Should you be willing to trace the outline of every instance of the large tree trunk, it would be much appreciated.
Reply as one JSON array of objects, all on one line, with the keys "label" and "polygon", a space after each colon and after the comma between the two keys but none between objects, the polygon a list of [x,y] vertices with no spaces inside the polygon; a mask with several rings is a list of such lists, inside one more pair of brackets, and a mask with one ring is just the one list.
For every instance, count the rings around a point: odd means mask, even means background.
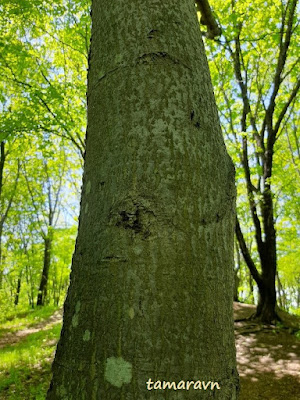
[{"label": "large tree trunk", "polygon": [[37,306],[43,306],[45,302],[47,295],[47,287],[51,262],[51,254],[52,240],[52,236],[50,235],[44,239],[44,256],[43,269],[41,277],[39,289],[37,299]]},{"label": "large tree trunk", "polygon": [[238,378],[236,369],[232,309],[233,287],[233,250],[235,206],[234,168],[223,143],[206,59],[193,2],[189,0],[179,2],[174,0],[142,2],[101,0],[93,2],[92,15],[93,21],[88,83],[88,126],[79,229],[73,261],[70,286],[65,304],[64,323],[53,366],[53,379],[46,399],[138,400],[170,398],[177,400],[187,397],[182,391],[147,390],[146,381],[163,381],[197,380],[219,382],[220,389],[199,390],[190,388],[188,395],[189,399],[237,399]]},{"label": "large tree trunk", "polygon": [[238,220],[236,221],[236,235],[245,261],[253,278],[257,284],[259,293],[259,299],[257,309],[254,317],[268,324],[280,319],[276,312],[276,291],[275,287],[276,271],[276,237],[273,219],[271,225],[270,230],[264,230],[267,232],[265,242],[257,241],[258,245],[258,250],[260,257],[260,261],[262,273],[259,273],[250,254],[245,242]]},{"label": "large tree trunk", "polygon": [[272,235],[268,232],[266,236],[266,243],[264,244],[264,248],[263,257],[261,257],[261,265],[262,269],[261,278],[260,282],[258,283],[259,295],[259,299],[256,312],[256,317],[262,321],[262,322],[269,323],[280,319],[276,312],[276,308],[277,304],[276,299],[276,271],[277,267],[276,262],[276,251],[275,230],[273,224],[274,235]]},{"label": "large tree trunk", "polygon": [[255,317],[266,323],[271,323],[279,319],[277,315],[275,310],[276,304],[276,299],[275,280],[271,278],[265,278],[262,282],[264,283],[259,286],[259,298],[256,312]]},{"label": "large tree trunk", "polygon": [[273,151],[270,150],[266,159],[264,175],[264,188],[262,206],[263,225],[265,236],[265,240],[257,244],[260,257],[262,271],[258,285],[259,293],[259,300],[256,313],[256,316],[264,322],[269,323],[275,320],[279,319],[275,311],[276,303],[276,274],[277,268],[276,245],[276,234],[274,220],[274,216],[272,194],[270,185],[268,182],[272,175],[272,157]]}]

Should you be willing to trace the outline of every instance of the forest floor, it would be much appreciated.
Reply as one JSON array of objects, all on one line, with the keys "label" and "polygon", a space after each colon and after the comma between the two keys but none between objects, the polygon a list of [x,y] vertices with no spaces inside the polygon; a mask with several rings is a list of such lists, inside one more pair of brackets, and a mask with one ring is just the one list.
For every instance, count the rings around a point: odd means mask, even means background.
[{"label": "forest floor", "polygon": [[13,331],[9,331],[4,335],[0,335],[0,349],[6,346],[10,345],[14,345],[19,342],[24,338],[25,338],[29,335],[48,329],[54,325],[62,322],[62,309],[55,311],[53,315],[48,318],[37,323],[20,330]]},{"label": "forest floor", "polygon": [[[299,318],[280,311],[280,313],[283,323],[278,326],[267,326],[260,324],[248,318],[255,312],[255,306],[239,303],[234,303],[234,311],[236,344],[238,368],[241,386],[240,400],[300,400],[300,340],[292,332],[299,330]],[[239,321],[245,318],[247,320]]]},{"label": "forest floor", "polygon": [[[238,369],[240,376],[241,387],[240,400],[300,400],[300,341],[294,333],[299,329],[299,318],[285,313],[280,314],[284,323],[277,326],[264,326],[248,318],[255,312],[255,306],[239,303],[234,303],[234,314]],[[17,323],[13,321],[0,326],[0,400],[44,400],[50,377],[50,366],[54,354],[55,346],[59,336],[62,314],[62,310],[57,310],[51,315],[44,314],[25,327],[20,315]]]}]

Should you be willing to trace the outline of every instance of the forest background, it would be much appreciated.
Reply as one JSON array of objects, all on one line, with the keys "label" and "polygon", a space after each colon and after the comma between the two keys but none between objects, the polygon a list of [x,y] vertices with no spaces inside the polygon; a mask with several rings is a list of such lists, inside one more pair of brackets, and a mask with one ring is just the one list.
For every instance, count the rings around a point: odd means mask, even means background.
[{"label": "forest background", "polygon": [[[50,3],[43,0],[3,0],[0,6],[0,114],[0,314],[2,323],[23,314],[38,319],[51,314],[63,304],[69,281],[70,265],[76,237],[86,125],[86,77],[90,37],[90,2],[85,0],[55,0]],[[291,313],[300,315],[300,198],[300,146],[297,128],[299,124],[299,5],[297,0],[254,1],[210,0],[215,18],[222,30],[220,35],[210,38],[205,26],[201,25],[225,142],[236,168],[237,200],[237,234],[235,250],[235,300],[256,305],[260,299],[257,284],[267,287],[274,284],[279,307]],[[270,282],[263,255],[268,253],[275,256],[274,282]],[[48,334],[55,338],[60,331],[55,328]]]}]

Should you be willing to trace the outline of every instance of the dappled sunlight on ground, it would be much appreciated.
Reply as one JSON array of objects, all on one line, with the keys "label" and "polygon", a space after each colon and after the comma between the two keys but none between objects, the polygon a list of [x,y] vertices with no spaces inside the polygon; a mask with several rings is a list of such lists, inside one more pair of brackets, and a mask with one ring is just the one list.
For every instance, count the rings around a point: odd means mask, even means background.
[{"label": "dappled sunlight on ground", "polygon": [[[240,400],[300,400],[300,341],[286,329],[265,326],[258,324],[253,321],[236,322],[236,341],[238,368],[241,382],[241,393]],[[241,314],[235,305],[235,319],[240,319],[251,315],[252,306],[240,305],[242,311]],[[247,307],[250,313],[245,313]]]},{"label": "dappled sunlight on ground", "polygon": [[62,309],[58,310],[46,320],[38,323],[33,326],[23,329],[12,332],[8,332],[0,338],[0,349],[5,346],[14,344],[20,342],[24,338],[31,334],[38,332],[42,330],[46,330],[50,328],[57,323],[61,322],[62,318]]}]

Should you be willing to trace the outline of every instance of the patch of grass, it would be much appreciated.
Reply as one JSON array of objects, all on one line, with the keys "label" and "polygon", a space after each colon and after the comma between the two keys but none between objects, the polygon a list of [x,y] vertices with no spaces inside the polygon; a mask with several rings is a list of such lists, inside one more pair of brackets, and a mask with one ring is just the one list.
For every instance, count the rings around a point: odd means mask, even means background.
[{"label": "patch of grass", "polygon": [[57,323],[50,328],[34,333],[30,334],[16,344],[6,346],[1,349],[0,360],[0,398],[4,400],[44,400],[50,380],[51,373],[50,369],[56,344],[60,334],[61,324]]},{"label": "patch of grass", "polygon": [[34,309],[18,309],[18,311],[14,310],[9,311],[0,317],[0,337],[7,335],[8,333],[12,333],[19,330],[33,326],[48,319],[58,308],[54,306],[45,306],[43,307],[37,307]]},{"label": "patch of grass", "polygon": [[24,367],[25,368],[12,369],[8,371],[8,375],[6,379],[1,377],[0,394],[2,400],[44,400],[50,383],[51,371],[51,366],[50,361],[47,366],[42,369],[32,369],[30,370]]}]

